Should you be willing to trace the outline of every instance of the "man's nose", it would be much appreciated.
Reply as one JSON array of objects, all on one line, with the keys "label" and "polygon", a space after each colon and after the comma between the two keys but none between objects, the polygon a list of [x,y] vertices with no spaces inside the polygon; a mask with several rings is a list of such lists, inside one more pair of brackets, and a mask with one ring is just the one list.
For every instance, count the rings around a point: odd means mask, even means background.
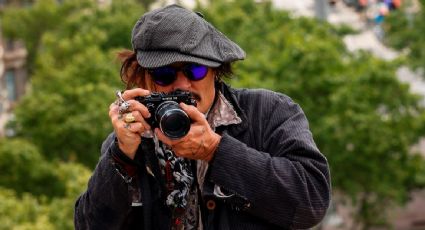
[{"label": "man's nose", "polygon": [[173,90],[181,89],[182,90],[189,90],[191,86],[191,82],[190,79],[187,78],[182,71],[178,71],[177,73],[177,77],[173,85]]}]

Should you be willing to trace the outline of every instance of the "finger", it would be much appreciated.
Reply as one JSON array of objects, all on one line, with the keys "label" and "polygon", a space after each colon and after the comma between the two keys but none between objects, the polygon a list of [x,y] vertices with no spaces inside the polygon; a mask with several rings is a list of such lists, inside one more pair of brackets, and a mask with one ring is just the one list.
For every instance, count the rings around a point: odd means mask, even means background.
[{"label": "finger", "polygon": [[[127,123],[133,123],[138,122],[142,124],[144,132],[146,130],[150,130],[151,128],[149,124],[143,117],[140,113],[139,111],[133,111],[131,112],[126,114],[121,117],[121,121],[122,120]],[[120,119],[119,115],[118,114],[118,119]]]},{"label": "finger", "polygon": [[109,108],[109,115],[112,119],[112,116],[116,115],[114,114],[118,114],[118,112],[119,108],[116,104],[112,103]]},{"label": "finger", "polygon": [[128,108],[124,111],[118,111],[120,110],[120,106],[115,106],[111,105],[111,108],[116,108],[117,112],[123,112],[127,113],[131,111],[135,111],[135,110],[140,112],[143,116],[143,117],[148,118],[150,117],[150,113],[146,106],[135,100],[129,100],[125,102],[128,104]]},{"label": "finger", "polygon": [[118,106],[114,107],[112,107],[109,111],[109,116],[112,122],[113,123],[117,121],[122,120],[123,116],[124,115],[120,113],[119,110]]},{"label": "finger", "polygon": [[123,128],[133,133],[137,133],[141,134],[140,133],[144,132],[144,128],[142,124],[143,123],[138,122],[132,123],[125,123],[125,121],[122,125]]},{"label": "finger", "polygon": [[155,130],[154,131],[159,140],[161,141],[168,146],[173,146],[173,140],[172,140],[166,136],[162,132],[159,128],[155,128]]},{"label": "finger", "polygon": [[140,122],[143,126],[145,131],[146,130],[151,130],[151,127],[147,121],[142,117],[140,121]]},{"label": "finger", "polygon": [[136,89],[126,90],[122,95],[123,99],[125,100],[129,100],[135,98],[137,96],[146,96],[150,94],[150,91],[145,89],[139,88],[134,88]]},{"label": "finger", "polygon": [[[134,117],[134,122],[142,122],[144,120],[142,115],[141,114],[138,110],[135,110],[129,113]],[[127,116],[126,114],[125,116]]]},{"label": "finger", "polygon": [[129,100],[126,102],[130,103],[129,111],[130,110],[135,110],[139,111],[141,115],[145,118],[149,118],[151,115],[147,107],[138,101],[134,100]]},{"label": "finger", "polygon": [[193,121],[198,122],[206,122],[206,119],[204,114],[200,112],[197,108],[191,105],[186,105],[187,104],[183,103],[184,102],[180,103],[180,107],[184,110]]},{"label": "finger", "polygon": [[117,104],[114,102],[110,104],[109,108],[110,110],[114,108],[115,107],[117,107]]},{"label": "finger", "polygon": [[123,115],[118,113],[116,114],[114,114],[110,115],[110,118],[112,123],[114,127],[117,127],[119,122],[124,122],[123,119]]}]

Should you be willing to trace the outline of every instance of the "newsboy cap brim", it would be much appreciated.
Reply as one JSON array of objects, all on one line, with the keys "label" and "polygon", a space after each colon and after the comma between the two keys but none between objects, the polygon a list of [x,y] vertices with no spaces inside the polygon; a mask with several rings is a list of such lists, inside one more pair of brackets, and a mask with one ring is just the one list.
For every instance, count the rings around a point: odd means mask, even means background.
[{"label": "newsboy cap brim", "polygon": [[139,50],[137,53],[137,60],[140,65],[145,68],[154,68],[167,65],[178,62],[189,62],[196,63],[210,67],[217,67],[221,65],[221,63],[216,61],[206,59],[182,53],[170,51],[146,51]]},{"label": "newsboy cap brim", "polygon": [[137,54],[137,60],[140,66],[147,68],[154,68],[178,62],[192,62],[212,67],[217,67],[224,63],[228,63],[245,58],[245,52],[236,44],[219,31],[202,17],[201,15],[174,4],[145,13],[137,22],[134,27],[132,33],[132,45],[134,50]]}]

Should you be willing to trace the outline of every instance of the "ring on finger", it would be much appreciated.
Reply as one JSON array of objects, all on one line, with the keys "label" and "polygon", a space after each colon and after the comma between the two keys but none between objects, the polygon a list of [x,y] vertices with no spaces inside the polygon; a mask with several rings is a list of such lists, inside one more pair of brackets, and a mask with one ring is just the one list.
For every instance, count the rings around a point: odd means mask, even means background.
[{"label": "ring on finger", "polygon": [[125,101],[122,96],[122,92],[120,91],[116,91],[116,93],[117,101],[116,101],[118,105],[119,105]]},{"label": "ring on finger", "polygon": [[128,112],[128,111],[130,107],[130,103],[126,101],[123,101],[119,107],[119,113],[122,113],[120,114],[124,113]]},{"label": "ring on finger", "polygon": [[124,121],[127,123],[131,123],[135,122],[135,118],[132,113],[127,113],[124,118]]}]

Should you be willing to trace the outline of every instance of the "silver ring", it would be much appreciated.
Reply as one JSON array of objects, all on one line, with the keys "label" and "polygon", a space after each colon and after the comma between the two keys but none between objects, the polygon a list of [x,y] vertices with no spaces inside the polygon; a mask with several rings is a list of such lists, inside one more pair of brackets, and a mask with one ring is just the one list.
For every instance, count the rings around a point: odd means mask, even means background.
[{"label": "silver ring", "polygon": [[118,98],[116,103],[119,107],[119,113],[122,114],[128,112],[130,105],[130,103],[124,100],[122,96],[122,92],[120,91],[116,91],[116,94],[117,98]]},{"label": "silver ring", "polygon": [[128,112],[130,105],[130,103],[126,101],[124,101],[120,104],[122,105],[119,105],[119,113],[123,114],[124,113]]},{"label": "silver ring", "polygon": [[117,92],[116,90],[116,96],[117,96],[119,100],[118,104],[119,102],[120,104],[124,102],[125,102],[125,101],[122,96],[122,92],[118,90]]}]

